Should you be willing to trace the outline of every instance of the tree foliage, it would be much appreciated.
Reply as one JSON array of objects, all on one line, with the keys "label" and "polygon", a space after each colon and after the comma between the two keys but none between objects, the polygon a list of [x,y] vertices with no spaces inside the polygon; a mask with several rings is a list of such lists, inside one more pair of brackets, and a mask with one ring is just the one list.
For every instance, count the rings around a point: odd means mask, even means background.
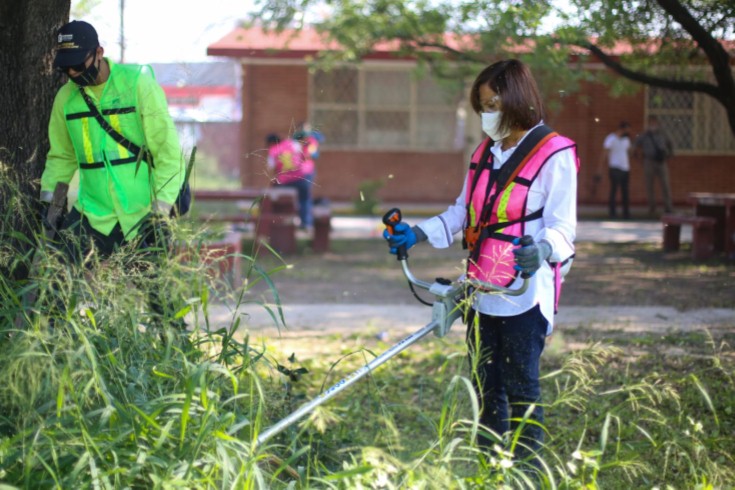
[{"label": "tree foliage", "polygon": [[[446,61],[453,61],[452,76],[456,78],[476,73],[478,65],[500,57],[513,56],[521,58],[532,66],[546,92],[564,91],[570,93],[577,90],[579,81],[587,75],[583,70],[568,70],[570,60],[582,61],[591,56],[598,58],[615,75],[608,80],[613,90],[637,90],[642,84],[668,89],[702,93],[714,98],[726,109],[731,127],[735,134],[735,84],[731,67],[732,57],[724,41],[735,36],[735,3],[730,0],[481,0],[470,2],[445,0],[257,0],[258,11],[252,19],[270,28],[302,27],[307,21],[345,48],[340,53],[330,53],[324,58],[356,61],[380,41],[399,41],[402,54],[413,54],[420,62],[429,63],[440,76],[446,72]],[[692,70],[697,64],[707,69]],[[316,19],[314,11],[324,13]]]}]

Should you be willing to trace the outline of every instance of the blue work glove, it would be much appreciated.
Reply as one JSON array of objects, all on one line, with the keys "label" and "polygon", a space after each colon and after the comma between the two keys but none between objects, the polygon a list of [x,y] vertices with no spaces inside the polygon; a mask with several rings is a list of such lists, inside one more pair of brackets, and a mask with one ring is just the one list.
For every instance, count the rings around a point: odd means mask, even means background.
[{"label": "blue work glove", "polygon": [[[551,254],[551,245],[542,239],[541,241],[531,243],[530,245],[522,246],[513,250],[516,264],[514,269],[528,275],[530,277],[540,268],[543,263]],[[514,245],[521,245],[521,238],[516,238],[513,242]]]},{"label": "blue work glove", "polygon": [[417,238],[416,234],[410,226],[404,222],[400,222],[393,227],[393,234],[390,233],[388,229],[384,230],[383,236],[388,242],[390,249],[390,253],[394,254],[398,254],[398,248],[404,246],[407,250],[414,246],[417,242]]}]

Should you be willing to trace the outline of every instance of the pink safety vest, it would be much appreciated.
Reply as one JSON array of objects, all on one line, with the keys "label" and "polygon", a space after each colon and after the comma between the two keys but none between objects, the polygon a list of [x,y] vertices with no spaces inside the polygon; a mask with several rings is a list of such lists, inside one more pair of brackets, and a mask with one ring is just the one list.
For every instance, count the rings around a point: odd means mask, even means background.
[{"label": "pink safety vest", "polygon": [[[467,273],[468,277],[504,287],[510,286],[520,273],[514,269],[513,240],[524,235],[525,223],[542,217],[543,208],[533,213],[526,214],[527,201],[530,187],[549,158],[557,152],[571,148],[576,153],[576,143],[543,127],[547,134],[524,154],[515,155],[522,160],[508,177],[503,188],[498,188],[498,171],[491,173],[493,166],[492,155],[489,151],[493,143],[489,138],[483,141],[473,153],[466,187],[467,225],[464,238],[465,244],[470,251]],[[557,273],[557,299],[561,283],[560,264],[551,264]]]},{"label": "pink safety vest", "polygon": [[276,182],[279,184],[287,184],[303,178],[305,174],[303,166],[304,162],[304,156],[298,143],[290,139],[286,139],[269,148],[269,157],[275,161]]}]

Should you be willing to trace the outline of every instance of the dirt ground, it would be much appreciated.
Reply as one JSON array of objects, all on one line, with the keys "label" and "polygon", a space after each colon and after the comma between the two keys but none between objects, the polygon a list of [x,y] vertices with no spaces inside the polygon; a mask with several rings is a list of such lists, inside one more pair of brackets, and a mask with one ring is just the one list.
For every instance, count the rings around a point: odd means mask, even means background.
[{"label": "dirt ground", "polygon": [[[562,305],[583,306],[671,306],[683,310],[698,308],[735,308],[735,263],[720,258],[700,263],[692,262],[687,250],[665,255],[657,244],[579,243],[573,267],[566,279],[562,297]],[[397,305],[415,302],[398,261],[388,253],[384,241],[378,240],[337,240],[332,242],[332,252],[317,255],[310,252],[305,243],[301,244],[299,253],[279,259],[262,250],[252,254],[257,264],[266,270],[278,291],[282,304],[337,303],[351,303]],[[410,250],[408,263],[411,271],[417,278],[431,281],[436,277],[455,278],[461,274],[465,252],[458,246],[445,250],[436,250],[425,244]],[[251,289],[251,293],[262,295],[267,289],[262,282]],[[287,264],[286,269],[274,270]]]}]

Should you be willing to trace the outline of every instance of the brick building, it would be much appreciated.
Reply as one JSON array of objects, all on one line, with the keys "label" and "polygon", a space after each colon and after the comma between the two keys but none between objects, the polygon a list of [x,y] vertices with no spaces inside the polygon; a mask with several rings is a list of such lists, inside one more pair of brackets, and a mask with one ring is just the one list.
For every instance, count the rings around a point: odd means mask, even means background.
[{"label": "brick building", "polygon": [[[290,134],[300,122],[308,121],[326,136],[319,161],[314,195],[340,201],[353,201],[359,194],[362,183],[380,181],[379,198],[392,203],[411,202],[444,203],[457,198],[470,154],[482,138],[480,122],[467,103],[466,88],[449,92],[428,76],[417,77],[414,62],[393,56],[389,45],[378,46],[359,66],[341,65],[329,71],[310,70],[309,60],[327,46],[314,31],[266,33],[257,28],[236,29],[208,47],[208,55],[235,58],[242,66],[241,182],[245,186],[266,186],[264,140],[268,133]],[[645,88],[631,96],[612,98],[603,84],[587,83],[576,94],[561,96],[561,111],[546,115],[548,125],[577,141],[581,164],[578,200],[584,204],[606,203],[608,188],[607,179],[596,185],[593,176],[598,167],[603,140],[623,119],[631,123],[633,135],[643,130],[646,116],[654,113],[675,142],[675,157],[670,161],[671,183],[675,202],[684,204],[690,191],[735,192],[735,141],[723,109],[708,96]],[[633,161],[631,176],[631,200],[634,205],[646,202],[641,165]],[[603,72],[602,63],[588,62],[584,69]]]}]

